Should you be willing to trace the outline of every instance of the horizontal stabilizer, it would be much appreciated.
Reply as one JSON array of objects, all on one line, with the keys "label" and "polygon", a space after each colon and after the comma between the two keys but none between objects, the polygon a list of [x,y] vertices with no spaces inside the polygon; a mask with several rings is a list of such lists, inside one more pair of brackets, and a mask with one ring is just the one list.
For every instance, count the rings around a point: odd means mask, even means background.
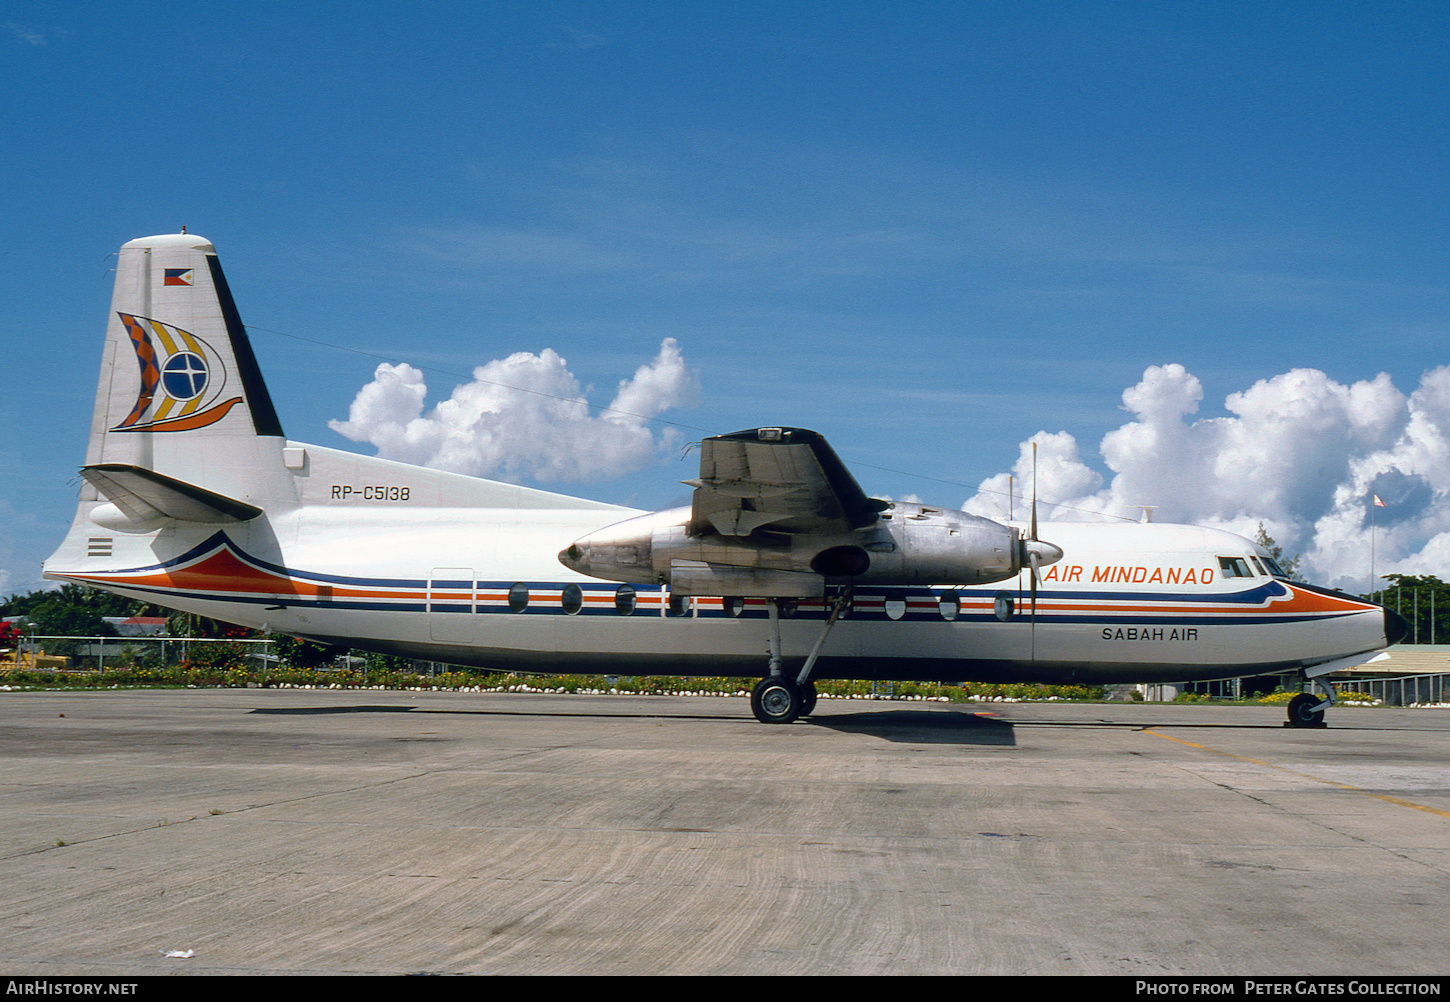
[{"label": "horizontal stabilizer", "polygon": [[261,508],[143,468],[126,464],[110,463],[83,467],[80,475],[134,522],[145,523],[161,517],[201,523],[221,523],[247,521],[263,513]]}]

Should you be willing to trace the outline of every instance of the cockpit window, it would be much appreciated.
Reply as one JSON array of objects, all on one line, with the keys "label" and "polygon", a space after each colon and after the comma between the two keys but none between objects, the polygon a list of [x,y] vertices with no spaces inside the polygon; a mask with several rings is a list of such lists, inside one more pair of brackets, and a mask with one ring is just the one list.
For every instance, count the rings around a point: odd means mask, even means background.
[{"label": "cockpit window", "polygon": [[1222,576],[1226,578],[1242,577],[1249,578],[1254,576],[1246,560],[1241,557],[1233,557],[1219,556],[1219,560]]},{"label": "cockpit window", "polygon": [[1249,559],[1260,575],[1268,576],[1268,573],[1263,565],[1257,556],[1250,554]]},{"label": "cockpit window", "polygon": [[1263,562],[1267,567],[1271,575],[1278,578],[1288,578],[1287,574],[1273,558],[1265,556],[1261,558]]}]

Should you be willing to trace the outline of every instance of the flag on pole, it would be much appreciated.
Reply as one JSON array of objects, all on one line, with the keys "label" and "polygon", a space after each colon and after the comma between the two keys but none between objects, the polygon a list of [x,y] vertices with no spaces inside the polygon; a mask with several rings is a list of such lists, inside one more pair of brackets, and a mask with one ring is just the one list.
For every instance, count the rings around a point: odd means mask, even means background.
[{"label": "flag on pole", "polygon": [[1375,507],[1387,507],[1386,503],[1382,501],[1378,495],[1372,495],[1373,499],[1373,503]]}]

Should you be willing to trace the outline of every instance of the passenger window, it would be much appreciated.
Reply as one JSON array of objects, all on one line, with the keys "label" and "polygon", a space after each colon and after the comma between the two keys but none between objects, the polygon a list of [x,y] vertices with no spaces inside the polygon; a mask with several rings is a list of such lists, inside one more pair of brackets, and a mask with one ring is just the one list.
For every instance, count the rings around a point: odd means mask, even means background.
[{"label": "passenger window", "polygon": [[621,615],[629,616],[636,609],[637,597],[635,589],[630,584],[623,584],[616,590],[615,605],[617,612]]},{"label": "passenger window", "polygon": [[944,620],[952,621],[959,617],[960,609],[960,600],[956,592],[948,592],[939,597],[939,613]]},{"label": "passenger window", "polygon": [[907,600],[903,594],[894,592],[885,595],[884,610],[887,617],[892,620],[901,620],[907,612]]},{"label": "passenger window", "polygon": [[1006,622],[1012,619],[1014,611],[1014,600],[1012,595],[1004,590],[1000,590],[994,598],[994,614],[999,621]]},{"label": "passenger window", "polygon": [[567,615],[576,615],[582,609],[582,591],[579,585],[571,583],[565,586],[561,593],[561,604]]},{"label": "passenger window", "polygon": [[512,585],[509,590],[508,597],[508,605],[513,612],[520,613],[526,609],[529,603],[529,588],[523,583],[519,582]]}]

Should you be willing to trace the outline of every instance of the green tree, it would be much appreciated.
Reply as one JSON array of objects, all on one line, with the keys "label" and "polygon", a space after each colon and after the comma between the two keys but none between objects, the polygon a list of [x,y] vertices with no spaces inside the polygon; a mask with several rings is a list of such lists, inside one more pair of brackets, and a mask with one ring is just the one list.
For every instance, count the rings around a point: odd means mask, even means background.
[{"label": "green tree", "polygon": [[292,667],[301,668],[315,668],[331,663],[337,658],[348,653],[349,649],[343,646],[321,644],[286,635],[277,635],[274,640],[274,651],[282,662]]},{"label": "green tree", "polygon": [[1284,555],[1282,548],[1267,532],[1261,520],[1258,527],[1254,542],[1266,550],[1269,554],[1279,565],[1290,579],[1299,580],[1300,555],[1296,555],[1291,558]]},{"label": "green tree", "polygon": [[105,617],[130,617],[140,615],[158,615],[158,606],[78,584],[66,584],[58,588],[37,590],[24,594],[13,594],[0,601],[0,618],[21,617],[34,625],[30,632],[54,635],[114,635],[114,631],[102,625],[100,621]]},{"label": "green tree", "polygon": [[111,593],[75,584],[66,584],[59,588],[38,590],[23,595],[13,594],[0,603],[0,617],[22,616],[31,620],[41,615],[48,620],[76,619],[70,612],[96,618],[134,615],[142,603]]},{"label": "green tree", "polygon": [[74,606],[60,601],[54,601],[37,606],[25,616],[30,625],[28,632],[34,635],[45,636],[117,636],[118,632],[113,625],[105,621],[101,613],[94,609]]},{"label": "green tree", "polygon": [[372,672],[407,672],[412,670],[412,659],[373,652],[363,652],[365,670]]},{"label": "green tree", "polygon": [[189,613],[171,610],[167,618],[167,632],[169,636],[211,639],[244,639],[254,636],[256,632],[249,628]]},{"label": "green tree", "polygon": [[1367,597],[1399,613],[1410,625],[1411,631],[1404,643],[1435,644],[1450,643],[1450,586],[1433,575],[1420,576],[1389,574],[1382,577],[1390,584],[1385,589]]},{"label": "green tree", "polygon": [[[63,637],[118,636],[116,628],[104,620],[104,616],[129,616],[132,602],[120,596],[73,584],[68,584],[57,589],[36,591],[23,596],[11,596],[0,608],[0,615],[21,617],[25,633],[32,636]],[[46,653],[68,657],[73,656],[82,648],[78,641],[47,640],[41,642]]]}]

